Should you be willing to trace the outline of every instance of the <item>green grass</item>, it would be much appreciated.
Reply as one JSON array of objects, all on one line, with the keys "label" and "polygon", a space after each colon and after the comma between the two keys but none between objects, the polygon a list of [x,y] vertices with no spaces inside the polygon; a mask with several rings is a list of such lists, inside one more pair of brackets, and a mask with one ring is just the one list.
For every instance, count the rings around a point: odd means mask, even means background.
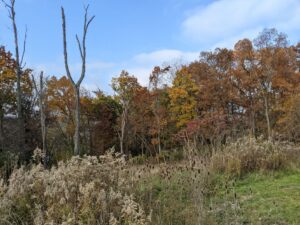
[{"label": "green grass", "polygon": [[[278,171],[280,172],[257,173],[259,172],[249,174],[244,177],[235,179],[229,178],[225,175],[217,174],[212,175],[212,181],[208,187],[209,193],[206,198],[200,201],[204,201],[202,219],[202,224],[242,224],[265,225],[277,224],[288,225],[300,225],[300,171]],[[148,207],[153,209],[153,224],[191,225],[198,224],[197,213],[198,204],[195,205],[195,199],[194,190],[189,182],[190,178],[189,174],[186,172],[177,171],[171,179],[167,180],[159,176],[155,176],[147,178],[139,186],[138,191],[139,201],[145,203],[144,207]]]},{"label": "green grass", "polygon": [[[225,191],[223,187],[215,197],[216,197],[218,204],[224,204],[225,200],[229,201],[232,203],[236,202],[239,206],[238,215],[238,221],[243,224],[261,224],[265,225],[272,224],[281,224],[300,225],[300,172],[298,171],[290,172],[282,171],[271,174],[254,173],[236,181],[234,185],[230,184],[230,190],[228,195],[225,195]],[[236,193],[236,198],[234,198],[234,193]],[[232,210],[229,214],[233,215]]]},{"label": "green grass", "polygon": [[188,174],[179,172],[169,180],[159,176],[155,176],[148,178],[141,183],[137,191],[136,196],[139,196],[138,201],[144,203],[144,209],[152,209],[152,224],[159,225],[171,224],[174,225],[187,225],[192,224],[196,220],[195,209],[194,205],[192,203],[193,199],[191,195],[192,193],[190,186],[183,183],[184,181],[188,180]]}]

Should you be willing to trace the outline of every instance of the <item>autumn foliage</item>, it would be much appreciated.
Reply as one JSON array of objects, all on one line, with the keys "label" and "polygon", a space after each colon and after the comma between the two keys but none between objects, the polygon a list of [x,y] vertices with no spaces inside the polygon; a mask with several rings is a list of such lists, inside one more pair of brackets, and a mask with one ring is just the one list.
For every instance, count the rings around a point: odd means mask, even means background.
[{"label": "autumn foliage", "polygon": [[[83,154],[97,155],[102,154],[111,147],[128,155],[152,155],[181,146],[188,141],[193,141],[197,145],[210,145],[226,143],[227,139],[236,139],[249,135],[254,138],[261,137],[270,140],[286,140],[298,142],[300,137],[299,128],[300,121],[298,117],[300,106],[298,98],[300,94],[299,83],[299,44],[295,46],[289,45],[287,36],[274,29],[264,29],[255,40],[244,39],[237,42],[232,49],[218,48],[213,51],[201,52],[198,60],[177,68],[175,72],[171,66],[163,67],[156,66],[149,76],[149,84],[147,88],[140,85],[137,78],[126,71],[122,71],[120,75],[112,79],[113,95],[106,95],[100,90],[92,91],[81,88],[80,93],[81,117],[80,140],[80,148]],[[59,77],[54,76],[46,78],[45,101],[45,109],[47,132],[47,145],[53,162],[71,157],[74,143],[75,121],[74,122],[75,93],[70,80],[65,76]],[[0,132],[0,148],[5,151],[17,149],[14,145],[14,133],[9,131],[15,129],[13,123],[16,112],[16,76],[15,61],[11,53],[1,46],[0,51]],[[37,146],[42,146],[39,131],[39,108],[37,102],[37,94],[32,87],[31,75],[33,70],[25,69],[22,83],[23,101],[22,99],[26,130],[26,148],[29,152]]]}]

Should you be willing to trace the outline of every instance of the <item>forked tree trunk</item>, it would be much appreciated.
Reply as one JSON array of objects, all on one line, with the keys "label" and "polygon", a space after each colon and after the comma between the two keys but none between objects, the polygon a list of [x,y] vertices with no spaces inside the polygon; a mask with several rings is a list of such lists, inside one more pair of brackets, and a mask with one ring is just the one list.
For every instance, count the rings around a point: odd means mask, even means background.
[{"label": "forked tree trunk", "polygon": [[85,76],[86,70],[86,36],[88,31],[88,27],[95,17],[96,16],[94,16],[89,19],[88,18],[88,5],[85,9],[83,36],[82,41],[81,42],[76,34],[76,38],[81,58],[82,62],[82,66],[81,73],[79,80],[75,83],[75,82],[72,77],[69,67],[68,60],[67,42],[66,31],[66,22],[65,15],[63,7],[61,9],[62,20],[63,40],[63,45],[64,57],[65,67],[68,78],[70,81],[74,89],[75,93],[75,122],[74,145],[74,154],[79,156],[80,152],[80,87],[83,80]]}]

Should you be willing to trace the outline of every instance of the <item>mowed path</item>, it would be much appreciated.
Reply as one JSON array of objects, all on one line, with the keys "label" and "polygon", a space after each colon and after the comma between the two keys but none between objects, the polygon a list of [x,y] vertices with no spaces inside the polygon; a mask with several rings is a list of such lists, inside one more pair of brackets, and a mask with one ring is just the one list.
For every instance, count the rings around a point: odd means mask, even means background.
[{"label": "mowed path", "polygon": [[236,191],[240,204],[241,209],[243,213],[243,220],[245,224],[289,224],[300,225],[300,172],[282,172],[269,175],[253,174],[237,182]]}]

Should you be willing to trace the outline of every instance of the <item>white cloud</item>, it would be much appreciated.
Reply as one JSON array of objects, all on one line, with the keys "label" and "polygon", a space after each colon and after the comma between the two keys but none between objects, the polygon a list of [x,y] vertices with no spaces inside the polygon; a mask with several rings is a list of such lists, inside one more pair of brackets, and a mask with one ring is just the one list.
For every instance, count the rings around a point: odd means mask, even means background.
[{"label": "white cloud", "polygon": [[212,48],[213,49],[220,47],[226,47],[233,48],[237,41],[242,39],[247,38],[251,40],[253,40],[257,35],[258,34],[262,31],[264,27],[263,26],[259,26],[259,27],[247,30],[240,33],[232,36],[226,39],[223,39],[213,45]]},{"label": "white cloud", "polygon": [[140,84],[144,86],[147,86],[149,82],[149,77],[151,72],[153,68],[149,66],[150,67],[142,67],[136,66],[138,67],[132,67],[127,70],[136,77],[137,77]]},{"label": "white cloud", "polygon": [[134,57],[134,60],[138,63],[145,64],[143,63],[150,64],[148,63],[155,64],[160,64],[164,62],[170,62],[168,61],[178,60],[191,61],[196,59],[199,55],[199,53],[195,52],[183,52],[178,50],[170,49],[165,49],[161,50],[155,51],[154,52],[138,54],[138,55]]},{"label": "white cloud", "polygon": [[195,60],[199,58],[199,52],[184,52],[179,50],[171,49],[163,49],[161,50],[155,51],[147,53],[142,53],[135,56],[128,62],[124,65],[126,70],[137,77],[139,81],[142,85],[147,86],[149,80],[149,76],[154,66],[162,66],[178,64],[178,62],[184,64]]},{"label": "white cloud", "polygon": [[[232,42],[238,41],[238,38],[251,37],[255,36],[263,27],[274,27],[281,31],[288,33],[291,39],[295,39],[294,34],[299,33],[300,21],[300,0],[218,0],[204,7],[198,8],[189,14],[182,24],[182,35],[189,40],[200,44],[206,47],[210,47],[218,43],[229,44],[231,46],[220,46],[223,47],[232,47]],[[240,36],[243,34],[248,36]]]},{"label": "white cloud", "polygon": [[[110,85],[112,77],[116,77],[124,70],[137,77],[141,85],[148,86],[149,76],[155,66],[162,66],[184,64],[195,60],[199,58],[199,52],[185,52],[173,49],[164,49],[156,51],[138,54],[123,62],[116,63],[99,61],[92,61],[87,64],[87,73],[82,85],[89,90],[95,90],[99,88],[108,94],[113,94]],[[59,77],[65,74],[65,70],[63,60],[59,58],[55,63],[48,63],[38,64],[32,67],[37,73],[42,70],[44,71],[46,75],[54,75]],[[81,70],[81,63],[70,64],[71,73],[74,75],[75,79],[79,77]]]},{"label": "white cloud", "polygon": [[[83,81],[83,85],[89,90],[96,90],[100,88],[104,92],[108,93],[112,90],[111,89],[109,85],[111,81],[111,79],[114,73],[116,65],[115,63],[98,61],[94,61],[87,64],[87,71],[85,80]],[[81,71],[81,64],[77,65],[78,71]]]}]

